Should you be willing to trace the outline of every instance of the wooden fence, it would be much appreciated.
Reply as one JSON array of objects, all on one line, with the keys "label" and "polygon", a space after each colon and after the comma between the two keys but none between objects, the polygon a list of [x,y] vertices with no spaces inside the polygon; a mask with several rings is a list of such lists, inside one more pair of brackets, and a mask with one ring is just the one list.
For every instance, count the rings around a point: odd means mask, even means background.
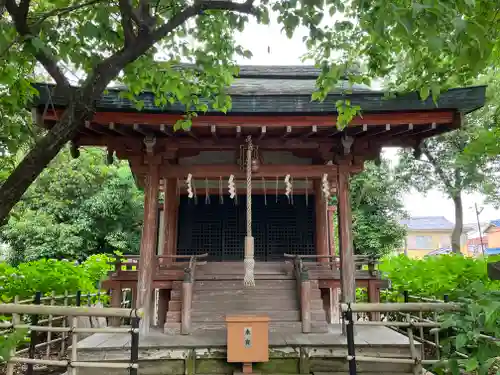
[{"label": "wooden fence", "polygon": [[[0,335],[8,336],[25,331],[30,340],[21,340],[20,344],[12,347],[7,361],[6,375],[14,375],[14,364],[26,364],[26,375],[33,375],[35,365],[45,367],[66,367],[71,375],[76,375],[79,367],[92,367],[122,369],[129,369],[131,375],[137,374],[138,344],[138,330],[141,311],[128,308],[110,308],[101,306],[106,297],[100,293],[86,294],[79,292],[71,295],[67,293],[58,296],[53,293],[49,296],[42,296],[39,291],[32,300],[20,300],[16,297],[13,303],[0,304],[0,315],[10,315],[11,319],[6,321],[0,321]],[[131,349],[131,363],[98,363],[78,361],[77,346],[78,339],[83,335],[94,333],[128,333],[132,334]],[[126,327],[108,327],[106,318],[124,321],[131,324]],[[71,350],[68,354],[70,343]]]},{"label": "wooden fence", "polygon": [[[441,345],[439,340],[442,323],[438,321],[438,315],[444,312],[460,311],[462,308],[460,304],[448,302],[445,297],[445,301],[414,297],[420,300],[416,302],[411,302],[412,297],[404,292],[404,303],[356,303],[340,305],[347,338],[347,354],[346,358],[349,364],[349,375],[357,375],[357,362],[388,363],[411,364],[414,369],[414,374],[424,374],[423,366],[427,365],[446,364],[440,356]],[[406,335],[409,339],[411,358],[372,357],[356,355],[355,344],[355,326],[363,326],[384,326]],[[364,314],[374,312],[385,314],[381,321],[370,321],[356,316]],[[436,349],[432,358],[426,358],[425,344]],[[459,358],[468,359],[467,355],[458,351],[454,351]],[[498,341],[495,337],[481,335],[482,339]],[[420,343],[420,350],[416,347]],[[431,336],[434,340],[428,340]]]}]

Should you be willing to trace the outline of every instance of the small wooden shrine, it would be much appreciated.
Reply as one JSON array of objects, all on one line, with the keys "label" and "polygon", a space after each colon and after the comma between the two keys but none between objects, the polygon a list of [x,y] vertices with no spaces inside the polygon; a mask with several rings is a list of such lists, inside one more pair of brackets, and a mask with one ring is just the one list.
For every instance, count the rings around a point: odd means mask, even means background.
[{"label": "small wooden shrine", "polygon": [[[436,104],[430,98],[422,101],[416,93],[386,98],[383,93],[361,86],[348,87],[345,82],[323,102],[310,101],[318,73],[314,67],[244,66],[230,90],[233,108],[226,114],[210,111],[197,115],[189,131],[174,131],[173,125],[182,115],[182,106],[175,104],[160,108],[155,105],[153,95],[146,92],[140,96],[144,103],[143,111],[136,111],[132,103],[120,96],[120,89],[110,88],[97,103],[97,110],[92,121],[85,124],[72,142],[72,147],[99,146],[107,148],[108,155],[127,160],[138,184],[144,188],[145,196],[143,233],[138,263],[120,265],[107,282],[106,286],[115,291],[132,288],[137,306],[146,310],[144,331],[154,324],[164,327],[166,333],[188,333],[223,327],[225,313],[264,311],[270,316],[272,329],[298,329],[303,332],[325,331],[326,324],[334,321],[338,300],[334,292],[340,287],[342,301],[354,301],[356,287],[367,287],[371,301],[378,301],[378,290],[384,285],[370,259],[362,259],[353,253],[352,221],[349,199],[349,177],[363,170],[364,161],[377,159],[383,146],[418,147],[422,140],[460,127],[464,115],[484,105],[485,87],[475,87],[452,89],[442,94]],[[66,98],[51,95],[51,85],[37,84],[40,96],[34,110],[40,125],[50,128],[65,110]],[[347,99],[362,108],[362,116],[356,117],[345,130],[336,127],[336,100]],[[327,203],[333,194],[337,198],[340,255],[330,246],[334,235]],[[119,293],[113,293],[113,302],[119,305]],[[369,267],[360,267],[363,260]]]}]

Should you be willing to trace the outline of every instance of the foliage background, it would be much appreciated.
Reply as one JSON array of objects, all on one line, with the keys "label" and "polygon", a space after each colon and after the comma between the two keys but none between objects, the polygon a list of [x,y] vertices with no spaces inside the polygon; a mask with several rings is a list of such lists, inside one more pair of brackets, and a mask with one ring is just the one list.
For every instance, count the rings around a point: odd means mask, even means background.
[{"label": "foliage background", "polygon": [[111,253],[116,250],[128,253],[137,253],[139,248],[143,211],[143,193],[137,189],[128,165],[122,162],[116,162],[112,165],[105,165],[104,151],[94,148],[82,150],[79,159],[72,159],[68,152],[61,152],[30,188],[16,207],[6,225],[0,229],[0,240],[9,244],[11,249],[9,259],[13,264],[43,258],[66,258],[74,260],[85,260],[90,254],[103,253]]},{"label": "foliage background", "polygon": [[405,227],[398,223],[405,215],[402,193],[406,190],[405,184],[393,173],[387,160],[381,160],[378,165],[374,162],[365,163],[365,170],[351,178],[350,192],[353,220],[353,236],[355,253],[382,256],[390,253],[402,247],[406,233]]}]

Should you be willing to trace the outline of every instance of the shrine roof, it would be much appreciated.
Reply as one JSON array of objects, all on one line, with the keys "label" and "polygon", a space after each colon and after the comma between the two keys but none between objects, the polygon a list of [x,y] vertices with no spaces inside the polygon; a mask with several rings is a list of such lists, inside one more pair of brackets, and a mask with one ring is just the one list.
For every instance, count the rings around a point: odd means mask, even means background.
[{"label": "shrine roof", "polygon": [[[347,81],[340,81],[335,89],[321,102],[311,100],[311,95],[315,90],[316,79],[320,70],[310,66],[241,66],[239,75],[228,90],[232,98],[231,114],[293,114],[336,113],[336,101],[348,98],[353,105],[359,105],[363,112],[379,112],[422,111],[440,109],[455,110],[464,113],[468,113],[483,106],[485,101],[485,86],[479,86],[451,89],[442,93],[435,104],[431,97],[423,101],[416,92],[388,97],[381,91],[372,90],[366,85],[349,85]],[[109,87],[97,102],[97,111],[116,111],[133,112],[138,111],[131,101],[122,97],[120,93],[127,89],[123,87]],[[138,97],[145,104],[141,112],[158,113],[184,113],[184,107],[179,103],[160,107],[155,105],[154,94],[150,92],[144,92]],[[53,85],[42,83],[33,84],[38,90],[40,95],[35,105],[40,106],[50,103],[57,107],[64,107],[67,103],[67,96],[56,96],[50,93]],[[219,112],[210,109],[207,114],[214,114]]]}]

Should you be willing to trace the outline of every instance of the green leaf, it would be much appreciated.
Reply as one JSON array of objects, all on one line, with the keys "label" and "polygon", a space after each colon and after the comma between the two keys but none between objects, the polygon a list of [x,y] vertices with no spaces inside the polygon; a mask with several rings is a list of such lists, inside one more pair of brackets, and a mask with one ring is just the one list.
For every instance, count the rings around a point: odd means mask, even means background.
[{"label": "green leaf", "polygon": [[495,362],[496,361],[496,357],[492,357],[494,358],[490,358],[480,365],[479,370],[479,375],[487,375],[490,369]]},{"label": "green leaf", "polygon": [[31,37],[30,40],[31,45],[34,47],[37,52],[44,49],[45,48],[45,44],[37,37]]},{"label": "green leaf", "polygon": [[451,371],[452,375],[460,375],[460,369],[458,364],[458,360],[456,359],[450,359],[448,363],[450,371]]},{"label": "green leaf", "polygon": [[429,86],[428,87],[427,85],[420,88],[420,98],[423,102],[424,101],[428,98],[430,93]]},{"label": "green leaf", "polygon": [[470,358],[466,361],[465,368],[466,371],[469,372],[473,371],[477,369],[479,365],[477,358],[473,357],[471,358]]}]

